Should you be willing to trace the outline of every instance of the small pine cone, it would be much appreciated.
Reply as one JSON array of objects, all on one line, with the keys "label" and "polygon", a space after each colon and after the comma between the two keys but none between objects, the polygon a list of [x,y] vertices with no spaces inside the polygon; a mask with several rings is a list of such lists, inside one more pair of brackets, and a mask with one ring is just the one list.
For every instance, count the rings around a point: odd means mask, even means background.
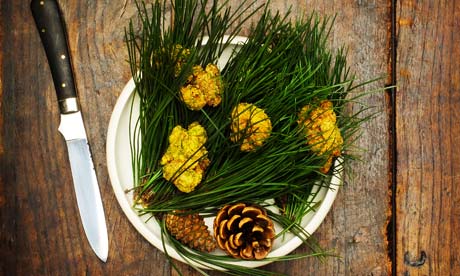
[{"label": "small pine cone", "polygon": [[151,203],[153,196],[154,198],[154,193],[153,189],[150,188],[144,191],[140,191],[144,188],[141,186],[139,186],[134,190],[133,195],[133,199],[135,203],[141,205],[146,208]]},{"label": "small pine cone", "polygon": [[218,246],[227,253],[234,257],[248,260],[255,259],[259,260],[265,258],[271,250],[273,241],[275,237],[274,225],[272,221],[267,215],[266,211],[262,207],[251,205],[247,205],[243,203],[239,203],[234,205],[228,205],[222,208],[218,213],[214,221],[214,233]]},{"label": "small pine cone", "polygon": [[173,236],[182,243],[194,249],[204,252],[211,252],[216,248],[216,244],[206,225],[202,216],[197,213],[190,214],[180,214],[184,211],[175,211],[166,215],[165,219],[166,227],[171,234]]}]

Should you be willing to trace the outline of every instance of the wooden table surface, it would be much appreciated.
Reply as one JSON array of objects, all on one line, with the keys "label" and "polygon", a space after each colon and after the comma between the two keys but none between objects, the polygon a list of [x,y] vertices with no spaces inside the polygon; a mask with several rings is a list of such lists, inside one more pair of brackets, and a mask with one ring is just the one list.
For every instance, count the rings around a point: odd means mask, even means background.
[{"label": "wooden table surface", "polygon": [[[341,257],[327,259],[323,262],[313,258],[267,265],[266,270],[295,275],[460,275],[460,1],[370,0],[272,0],[271,7],[285,13],[291,4],[294,16],[316,11],[323,15],[338,15],[329,41],[334,49],[344,44],[349,48],[348,60],[359,81],[384,76],[382,80],[365,88],[370,89],[397,84],[397,88],[368,96],[365,101],[379,111],[378,117],[363,126],[363,134],[356,143],[365,150],[361,154],[363,162],[353,162],[353,174],[347,179],[326,219],[314,236],[326,248],[334,249]],[[146,241],[132,226],[117,203],[108,175],[105,149],[108,123],[117,98],[130,76],[124,39],[124,27],[137,14],[133,0],[58,0],[66,23],[77,86],[106,214],[110,249],[107,263],[103,263],[95,256],[86,240],[79,218],[65,143],[58,131],[59,112],[49,68],[27,1],[1,0],[0,5],[0,245],[0,275],[177,275],[162,253]],[[177,263],[186,275],[199,275],[185,265]],[[308,252],[304,246],[295,252]],[[234,5],[241,1],[229,0]]]}]

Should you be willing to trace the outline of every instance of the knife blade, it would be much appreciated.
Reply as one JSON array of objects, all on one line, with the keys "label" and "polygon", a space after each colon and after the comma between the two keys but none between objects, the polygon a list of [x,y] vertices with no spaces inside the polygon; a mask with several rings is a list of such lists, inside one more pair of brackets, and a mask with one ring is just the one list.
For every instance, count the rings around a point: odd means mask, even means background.
[{"label": "knife blade", "polygon": [[74,82],[64,23],[56,0],[31,0],[31,9],[49,64],[58,100],[61,116],[61,120],[58,130],[63,136],[66,142],[79,213],[86,236],[92,249],[101,260],[105,262],[108,256],[108,237],[104,211],[99,188],[85,129],[77,97],[76,87]]}]

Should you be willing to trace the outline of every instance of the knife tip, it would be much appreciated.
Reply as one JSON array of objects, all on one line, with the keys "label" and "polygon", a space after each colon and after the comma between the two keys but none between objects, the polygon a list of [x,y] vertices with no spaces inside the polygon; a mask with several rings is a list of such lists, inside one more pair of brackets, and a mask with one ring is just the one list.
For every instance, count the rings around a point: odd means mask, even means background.
[{"label": "knife tip", "polygon": [[108,250],[104,252],[101,252],[95,254],[99,257],[99,259],[105,263],[107,261],[108,255]]},{"label": "knife tip", "polygon": [[[103,237],[101,243],[100,243],[93,247],[93,250],[99,259],[105,263],[107,261],[108,257],[109,248],[108,243],[108,239],[107,237]],[[103,232],[106,233],[108,232]]]}]

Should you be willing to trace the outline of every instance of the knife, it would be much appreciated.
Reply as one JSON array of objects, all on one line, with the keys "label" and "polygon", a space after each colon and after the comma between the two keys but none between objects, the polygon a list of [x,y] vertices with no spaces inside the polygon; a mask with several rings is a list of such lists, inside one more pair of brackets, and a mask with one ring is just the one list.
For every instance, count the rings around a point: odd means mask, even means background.
[{"label": "knife", "polygon": [[98,257],[105,262],[108,255],[108,236],[104,212],[99,188],[83,122],[77,98],[76,87],[74,81],[65,30],[58,4],[55,0],[31,0],[31,10],[43,44],[51,71],[61,114],[61,122],[58,130],[63,136],[66,142],[76,197],[81,220],[85,232],[90,245]]}]

